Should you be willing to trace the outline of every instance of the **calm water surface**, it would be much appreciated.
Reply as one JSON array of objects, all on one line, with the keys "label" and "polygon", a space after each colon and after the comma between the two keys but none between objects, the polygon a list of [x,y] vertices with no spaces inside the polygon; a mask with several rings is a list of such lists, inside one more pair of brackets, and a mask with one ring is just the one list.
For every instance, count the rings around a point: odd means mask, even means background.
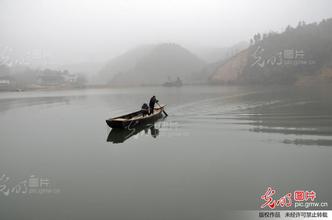
[{"label": "calm water surface", "polygon": [[[49,188],[59,190],[50,193],[36,194],[11,193],[7,196],[0,190],[0,219],[25,219],[29,220],[46,219],[78,219],[143,219],[222,219],[226,210],[257,209],[261,203],[260,197],[269,185],[276,187],[282,194],[298,189],[316,190],[319,200],[332,203],[331,187],[332,183],[332,89],[327,88],[227,87],[188,86],[180,88],[140,88],[64,91],[8,93],[0,93],[0,176],[5,175],[10,178],[4,185],[11,188],[32,176],[47,178]],[[168,117],[159,121],[152,126],[132,134],[119,134],[116,139],[109,137],[111,130],[105,123],[105,119],[133,111],[140,107],[154,93],[162,103],[167,104]]]}]

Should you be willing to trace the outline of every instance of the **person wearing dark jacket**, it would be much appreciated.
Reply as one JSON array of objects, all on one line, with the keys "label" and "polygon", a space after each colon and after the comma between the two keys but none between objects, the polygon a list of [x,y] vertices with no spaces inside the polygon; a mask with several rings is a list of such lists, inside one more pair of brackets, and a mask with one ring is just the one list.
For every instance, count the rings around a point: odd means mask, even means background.
[{"label": "person wearing dark jacket", "polygon": [[141,112],[143,116],[144,118],[144,116],[149,114],[149,106],[146,104],[148,103],[144,103],[141,108]]},{"label": "person wearing dark jacket", "polygon": [[155,104],[159,102],[156,98],[155,96],[152,96],[150,100],[149,105],[150,110],[149,114],[153,114],[154,110],[154,108]]}]

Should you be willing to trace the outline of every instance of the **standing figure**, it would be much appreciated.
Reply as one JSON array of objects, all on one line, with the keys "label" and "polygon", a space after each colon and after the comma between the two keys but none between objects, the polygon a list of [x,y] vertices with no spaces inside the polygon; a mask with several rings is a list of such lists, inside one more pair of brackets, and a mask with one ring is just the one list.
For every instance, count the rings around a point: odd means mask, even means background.
[{"label": "standing figure", "polygon": [[149,107],[150,109],[149,114],[153,114],[154,110],[155,103],[158,103],[159,102],[156,98],[155,96],[152,96],[149,103]]}]

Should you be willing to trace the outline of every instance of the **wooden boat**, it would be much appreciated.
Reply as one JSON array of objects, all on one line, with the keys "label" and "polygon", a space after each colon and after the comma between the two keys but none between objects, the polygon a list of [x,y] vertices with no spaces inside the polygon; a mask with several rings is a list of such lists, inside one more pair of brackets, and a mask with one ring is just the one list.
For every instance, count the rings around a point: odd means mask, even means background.
[{"label": "wooden boat", "polygon": [[154,113],[147,115],[143,116],[142,112],[141,111],[137,111],[132,113],[120,116],[113,118],[107,119],[106,122],[110,128],[127,128],[129,129],[139,125],[143,125],[144,124],[153,122],[162,117],[163,110],[166,105],[162,105],[154,108]]}]

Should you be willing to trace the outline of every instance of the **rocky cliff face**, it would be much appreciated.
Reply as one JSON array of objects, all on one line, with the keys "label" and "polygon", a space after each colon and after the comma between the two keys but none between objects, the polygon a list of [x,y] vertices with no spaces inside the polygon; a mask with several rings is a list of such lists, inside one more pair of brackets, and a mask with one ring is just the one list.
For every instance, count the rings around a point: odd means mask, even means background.
[{"label": "rocky cliff face", "polygon": [[245,66],[247,65],[248,59],[248,50],[243,50],[243,51],[239,53],[232,57],[221,65],[216,70],[210,78],[210,82],[214,83],[218,83],[225,84],[234,83],[239,80],[244,71]]}]

